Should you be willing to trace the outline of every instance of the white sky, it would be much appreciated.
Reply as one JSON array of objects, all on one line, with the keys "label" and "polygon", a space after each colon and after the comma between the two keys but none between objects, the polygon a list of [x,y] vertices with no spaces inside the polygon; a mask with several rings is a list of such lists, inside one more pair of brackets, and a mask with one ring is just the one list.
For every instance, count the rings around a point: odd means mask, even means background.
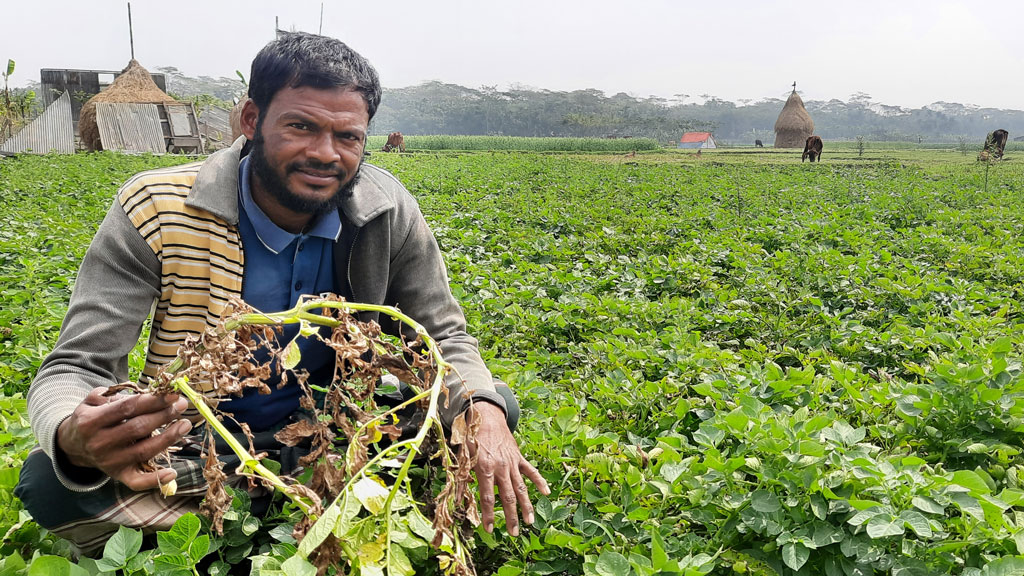
[{"label": "white sky", "polygon": [[[847,99],[855,92],[868,92],[876,102],[916,108],[939,100],[990,107],[1024,109],[1024,55],[1018,36],[1024,23],[1024,2],[1005,0],[922,1],[914,0],[817,1],[749,0],[474,0],[328,0],[323,3],[323,33],[341,39],[369,58],[378,70],[384,87],[397,88],[433,79],[470,87],[522,85],[553,90],[600,89],[610,94],[624,92],[637,96],[688,94],[691,102],[706,94],[733,101],[785,96],[794,79],[805,100]],[[136,58],[151,71],[160,66],[174,66],[189,76],[233,77],[236,69],[248,76],[252,57],[273,35],[275,15],[283,28],[317,32],[321,1],[136,0],[132,2]],[[0,12],[0,67],[11,57],[17,64],[12,86],[39,79],[39,68],[122,69],[129,60],[127,9],[124,0],[4,0]]]}]

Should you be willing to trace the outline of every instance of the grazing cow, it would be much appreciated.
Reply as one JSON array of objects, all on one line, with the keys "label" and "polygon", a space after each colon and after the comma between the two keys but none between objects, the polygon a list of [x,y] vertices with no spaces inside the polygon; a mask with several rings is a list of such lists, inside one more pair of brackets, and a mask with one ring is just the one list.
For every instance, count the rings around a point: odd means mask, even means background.
[{"label": "grazing cow", "polygon": [[1006,143],[1008,139],[1008,132],[1002,129],[998,129],[988,134],[986,140],[984,150],[995,159],[998,159],[1002,157]]},{"label": "grazing cow", "polygon": [[396,151],[401,152],[405,152],[405,147],[403,135],[399,132],[394,132],[389,135],[386,143],[382,148],[382,152],[391,152]]},{"label": "grazing cow", "polygon": [[820,161],[820,157],[823,149],[823,143],[820,137],[815,135],[813,135],[807,138],[801,160],[802,162],[809,157],[811,162]]},{"label": "grazing cow", "polygon": [[756,139],[755,142],[755,147],[761,148],[765,147],[763,145],[763,143],[760,139]]}]

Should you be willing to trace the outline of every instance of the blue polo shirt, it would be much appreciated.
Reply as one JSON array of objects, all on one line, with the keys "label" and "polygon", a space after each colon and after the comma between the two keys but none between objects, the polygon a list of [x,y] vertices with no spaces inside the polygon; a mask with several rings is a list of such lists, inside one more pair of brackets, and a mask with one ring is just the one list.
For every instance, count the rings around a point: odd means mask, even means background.
[{"label": "blue polo shirt", "polygon": [[[269,312],[283,311],[296,305],[300,295],[337,292],[334,276],[333,245],[340,235],[342,223],[337,210],[323,215],[306,231],[296,234],[285,231],[272,222],[253,200],[250,185],[249,157],[244,157],[239,166],[239,228],[244,254],[242,299],[257,310]],[[267,381],[273,393],[261,396],[254,390],[246,390],[242,398],[222,402],[220,408],[257,431],[272,428],[298,409],[301,390],[292,377],[286,376],[290,381],[279,390],[280,378],[275,377]],[[311,375],[311,382],[326,382],[333,376],[334,352],[314,337],[299,339],[301,360],[296,369],[306,369]],[[298,334],[298,324],[286,326],[282,334],[277,336],[279,346],[284,346]],[[266,362],[270,356],[266,347],[260,347],[256,354],[256,361]]]}]

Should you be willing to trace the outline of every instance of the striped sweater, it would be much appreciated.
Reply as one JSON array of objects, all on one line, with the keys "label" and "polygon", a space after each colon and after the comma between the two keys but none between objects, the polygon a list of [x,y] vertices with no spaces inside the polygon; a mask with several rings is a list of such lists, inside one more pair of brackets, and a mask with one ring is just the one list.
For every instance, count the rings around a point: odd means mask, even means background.
[{"label": "striped sweater", "polygon": [[186,199],[192,188],[199,165],[192,166],[150,173],[134,178],[121,188],[117,199],[127,216],[160,261],[161,269],[160,295],[152,315],[152,325],[143,377],[149,379],[155,377],[158,368],[174,359],[178,347],[188,335],[200,334],[206,327],[215,327],[232,298],[241,298],[244,260],[238,228],[200,209],[186,205]]}]

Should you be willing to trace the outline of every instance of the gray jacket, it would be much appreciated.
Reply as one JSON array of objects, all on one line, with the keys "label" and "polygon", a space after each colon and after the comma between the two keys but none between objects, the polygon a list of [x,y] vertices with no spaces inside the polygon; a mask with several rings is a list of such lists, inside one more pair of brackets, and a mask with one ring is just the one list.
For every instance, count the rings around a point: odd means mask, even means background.
[{"label": "gray jacket", "polygon": [[[465,318],[450,290],[441,252],[414,198],[392,174],[375,166],[363,164],[361,178],[342,206],[343,232],[334,249],[338,283],[350,287],[353,301],[396,306],[423,326],[438,343],[446,360],[456,368],[447,380],[449,405],[442,407],[442,419],[446,425],[468,407],[469,396],[506,408],[479,353],[476,340],[467,333]],[[84,485],[73,481],[61,470],[55,455],[57,429],[93,388],[122,382],[128,379],[128,355],[138,341],[142,326],[161,291],[161,263],[116,201],[97,232],[83,260],[57,344],[41,366],[28,394],[29,417],[38,442],[55,463],[56,474],[69,489],[83,491],[100,487],[106,480]],[[185,203],[215,215],[233,226],[238,226],[238,167],[244,141],[242,137],[230,148],[216,152],[204,161]],[[386,332],[395,334],[399,323],[372,313],[360,317],[379,321]]]}]

